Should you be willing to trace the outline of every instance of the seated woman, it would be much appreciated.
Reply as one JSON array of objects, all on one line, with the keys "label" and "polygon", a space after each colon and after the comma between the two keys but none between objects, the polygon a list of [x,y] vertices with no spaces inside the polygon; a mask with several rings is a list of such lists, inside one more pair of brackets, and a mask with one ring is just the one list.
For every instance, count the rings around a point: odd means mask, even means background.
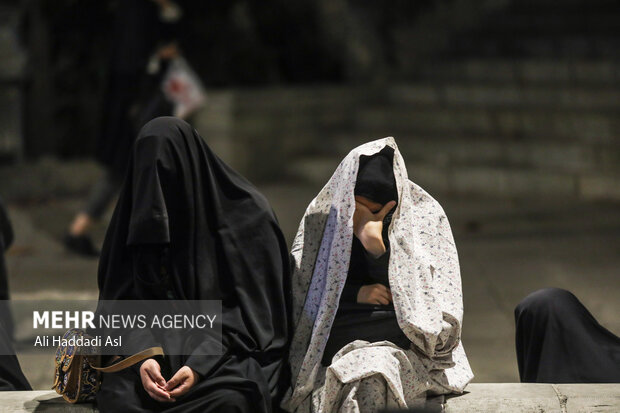
[{"label": "seated woman", "polygon": [[273,412],[287,383],[286,354],[289,338],[288,293],[288,252],[276,219],[266,199],[247,181],[220,160],[191,126],[177,118],[163,117],[151,121],[143,127],[136,142],[125,182],[105,239],[99,269],[100,300],[148,299],[153,300],[222,300],[222,356],[204,356],[191,351],[185,356],[168,355],[161,359],[149,359],[137,367],[105,375],[97,398],[99,409],[104,412],[141,412],[152,411],[181,412]]},{"label": "seated woman", "polygon": [[601,326],[575,295],[565,290],[557,288],[545,288],[529,295],[519,303],[515,310],[516,332],[516,349],[521,382],[554,383],[620,383],[620,338]]},{"label": "seated woman", "polygon": [[295,329],[291,349],[292,386],[281,405],[290,412],[373,412],[386,408],[414,407],[429,395],[460,393],[473,377],[461,343],[462,299],[458,258],[448,221],[440,205],[421,188],[408,180],[406,168],[393,138],[384,138],[355,148],[341,163],[329,181],[307,209],[292,247],[293,268],[293,318]]}]

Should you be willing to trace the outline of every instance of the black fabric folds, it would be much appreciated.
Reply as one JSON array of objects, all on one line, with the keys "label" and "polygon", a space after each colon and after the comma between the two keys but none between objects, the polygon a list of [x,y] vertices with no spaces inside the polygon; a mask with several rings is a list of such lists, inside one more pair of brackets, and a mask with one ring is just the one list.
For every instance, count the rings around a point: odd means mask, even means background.
[{"label": "black fabric folds", "polygon": [[8,277],[5,259],[5,252],[12,244],[14,236],[13,229],[5,206],[1,198],[0,201],[0,310],[1,314],[0,321],[4,323],[4,330],[10,342],[13,338],[14,327],[11,310],[8,304],[8,301],[10,297],[9,290]]},{"label": "black fabric folds", "polygon": [[[175,298],[181,300],[222,300],[223,356],[168,356],[162,363],[171,375],[186,364],[201,375],[201,381],[192,393],[193,402],[199,387],[204,394],[218,390],[239,390],[237,396],[251,403],[253,412],[270,412],[287,383],[282,383],[289,337],[289,269],[287,248],[276,218],[268,202],[256,188],[217,157],[193,128],[184,121],[168,116],[150,121],[143,127],[135,143],[125,182],[104,242],[98,276],[100,299],[106,300]],[[112,411],[116,406],[113,399],[121,389],[136,389],[131,383],[118,383],[128,378],[128,373],[106,375],[98,399],[102,410]],[[133,380],[137,383],[137,393],[123,396],[138,398],[151,410],[153,402],[141,388],[138,375],[134,372]],[[165,266],[167,292],[145,286],[158,282],[159,266]],[[173,405],[160,403],[160,410],[170,409],[183,402],[182,398]],[[149,280],[137,274],[136,268],[144,268]],[[202,405],[197,411],[215,411]]]},{"label": "black fabric folds", "polygon": [[12,344],[12,339],[5,329],[3,323],[0,323],[0,348],[3,355],[0,356],[0,391],[9,391],[32,390],[28,381],[24,375],[16,355],[11,355],[14,351]]},{"label": "black fabric folds", "polygon": [[0,301],[0,334],[0,347],[2,356],[0,356],[0,391],[31,390],[30,386],[22,371],[17,356],[9,354],[14,353],[13,346],[13,323],[11,311],[8,305],[9,293],[8,282],[4,254],[11,244],[14,236],[12,226],[5,207],[0,198]]},{"label": "black fabric folds", "polygon": [[599,324],[592,315],[573,294],[568,291],[556,288],[549,288],[534,292],[524,299],[515,309],[516,331],[516,349],[521,382],[556,383],[603,383],[620,382],[620,339]]}]

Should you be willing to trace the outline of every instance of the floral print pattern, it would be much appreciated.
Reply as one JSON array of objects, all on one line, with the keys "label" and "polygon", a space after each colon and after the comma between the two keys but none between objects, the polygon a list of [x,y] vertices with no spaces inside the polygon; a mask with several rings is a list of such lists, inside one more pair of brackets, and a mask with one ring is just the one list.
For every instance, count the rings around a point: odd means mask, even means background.
[{"label": "floral print pattern", "polygon": [[[457,253],[449,224],[442,207],[424,190],[409,180],[404,161],[393,138],[389,137],[358,146],[346,156],[325,186],[307,208],[295,238],[291,252],[294,260],[293,281],[293,313],[295,328],[290,354],[293,384],[281,406],[291,412],[374,412],[380,409],[413,407],[430,394],[461,393],[473,376],[460,339],[463,311],[460,273]],[[373,155],[387,145],[394,148],[394,172],[399,198],[389,229],[391,251],[388,270],[390,286],[399,325],[412,344],[410,350],[404,350],[387,341],[372,343],[358,340],[342,348],[334,357],[330,366],[326,368],[321,365],[321,360],[337,310],[340,296],[347,277],[353,234],[352,218],[355,209],[354,192],[360,155]]]}]

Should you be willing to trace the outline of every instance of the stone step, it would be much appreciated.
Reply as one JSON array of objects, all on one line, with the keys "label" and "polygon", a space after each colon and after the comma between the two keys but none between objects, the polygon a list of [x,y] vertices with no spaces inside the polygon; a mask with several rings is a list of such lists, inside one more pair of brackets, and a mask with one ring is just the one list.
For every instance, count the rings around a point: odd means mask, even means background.
[{"label": "stone step", "polygon": [[602,146],[588,146],[579,144],[546,142],[503,142],[495,140],[451,140],[419,139],[398,139],[399,148],[406,160],[413,161],[422,161],[442,166],[455,165],[479,165],[513,167],[533,167],[546,170],[567,171],[587,171],[597,169],[614,169],[620,163],[620,152],[614,157],[608,147]]},{"label": "stone step", "polygon": [[50,198],[65,195],[87,194],[92,185],[98,180],[102,172],[100,167],[94,160],[85,160],[63,161],[53,158],[42,158],[36,161],[31,161],[0,167],[0,193],[5,199],[14,200],[32,200]]},{"label": "stone step", "polygon": [[[406,161],[427,163],[445,167],[466,165],[476,166],[534,167],[539,169],[569,172],[580,172],[596,170],[614,170],[620,163],[620,145],[585,145],[578,143],[526,141],[506,141],[490,138],[438,138],[423,136],[399,135],[395,137],[401,153]],[[307,151],[324,156],[343,158],[352,149],[366,142],[381,137],[342,134],[317,139],[313,142],[314,146]]]},{"label": "stone step", "polygon": [[615,0],[563,0],[560,8],[556,0],[519,0],[512,2],[509,9],[518,12],[528,12],[551,15],[560,15],[573,13],[573,14],[596,13],[614,11],[618,11],[618,2]]},{"label": "stone step", "polygon": [[263,110],[269,111],[273,108],[290,112],[296,111],[311,110],[315,108],[322,108],[326,111],[346,108],[350,106],[356,106],[373,100],[381,93],[381,89],[364,86],[340,86],[323,85],[319,86],[295,86],[283,88],[275,88],[271,87],[251,89],[239,89],[234,91],[233,107],[236,115],[242,115]]},{"label": "stone step", "polygon": [[407,69],[406,78],[442,83],[450,81],[454,82],[499,83],[507,82],[524,85],[535,84],[549,85],[553,84],[574,85],[602,85],[616,87],[620,84],[620,62],[612,60],[598,60],[536,59],[525,59],[477,58],[459,59],[451,58],[447,60],[436,58]]},{"label": "stone step", "polygon": [[608,58],[616,58],[620,56],[620,35],[595,35],[581,36],[570,34],[562,34],[555,36],[542,36],[534,34],[520,35],[514,35],[510,33],[492,36],[486,33],[473,33],[457,36],[451,40],[450,45],[441,54],[452,57],[464,56],[471,57],[509,57],[514,58],[531,57],[591,58],[601,57]]},{"label": "stone step", "polygon": [[436,106],[440,108],[450,106],[463,107],[498,107],[517,108],[521,110],[557,109],[575,109],[595,111],[609,111],[620,112],[620,83],[615,87],[590,87],[552,84],[548,85],[524,85],[517,82],[507,82],[499,84],[447,81],[438,82],[432,81],[403,82],[384,85],[380,89],[355,87],[316,91],[311,88],[297,89],[294,93],[281,91],[253,90],[238,91],[233,105],[236,116],[288,116],[279,120],[284,123],[290,119],[301,118],[340,117],[364,107],[391,104]]},{"label": "stone step", "polygon": [[[439,85],[407,82],[384,87],[381,92],[371,88],[360,88],[325,90],[315,93],[311,90],[277,91],[271,94],[266,91],[238,91],[233,100],[240,103],[227,105],[234,122],[231,129],[236,137],[246,141],[252,141],[260,137],[260,145],[266,146],[272,139],[274,147],[280,145],[305,146],[298,143],[315,141],[318,136],[331,136],[342,131],[361,130],[368,136],[391,134],[399,136],[494,136],[500,140],[521,139],[567,140],[600,143],[612,142],[618,133],[618,114],[620,110],[620,89],[589,89],[573,87],[518,86],[514,84],[490,85],[448,83]],[[289,103],[292,93],[305,96],[302,100]]]},{"label": "stone step", "polygon": [[[589,171],[581,173],[547,170],[525,167],[459,165],[444,166],[433,163],[412,161],[405,159],[410,179],[423,187],[431,193],[441,193],[453,195],[470,195],[508,198],[549,197],[575,198],[593,200],[620,200],[620,187],[615,183],[620,182],[620,173],[614,172]],[[319,187],[327,183],[342,158],[322,156],[298,159],[290,163],[287,172],[291,176]]]},{"label": "stone step", "polygon": [[[443,406],[432,405],[428,401],[425,411],[444,411],[448,413],[518,413],[527,412],[550,413],[562,412],[567,413],[587,412],[612,413],[620,411],[620,384],[546,384],[524,383],[472,383],[467,386],[463,395],[451,395],[446,397]],[[20,413],[25,412],[57,412],[90,413],[98,411],[94,404],[87,403],[71,405],[65,402],[54,391],[40,391],[0,392],[0,411]],[[400,410],[389,410],[394,413]]]},{"label": "stone step", "polygon": [[468,412],[488,413],[495,412],[509,413],[526,412],[536,412],[543,413],[560,412],[564,413],[593,412],[608,413],[620,411],[620,384],[575,384],[491,383],[472,383],[466,389],[467,393],[462,396],[448,398],[445,405],[445,413]]},{"label": "stone step", "polygon": [[486,33],[492,35],[500,34],[509,32],[514,35],[521,35],[536,34],[543,35],[564,34],[568,33],[573,35],[577,34],[586,35],[591,33],[602,34],[611,34],[619,32],[618,23],[620,16],[617,9],[603,12],[599,11],[575,13],[558,13],[557,7],[552,14],[543,13],[539,9],[508,12],[503,11],[486,18],[478,28],[474,28],[471,33]]},{"label": "stone step", "polygon": [[454,106],[472,107],[511,108],[522,110],[531,109],[537,111],[541,109],[579,109],[583,111],[613,111],[620,112],[620,85],[616,88],[592,88],[551,85],[537,85],[531,86],[509,83],[497,85],[478,84],[471,84],[460,82],[431,83],[421,82],[411,82],[387,86],[387,99],[389,103],[401,105],[435,105],[443,107]]},{"label": "stone step", "polygon": [[587,143],[614,143],[620,134],[620,118],[614,114],[584,112],[577,110],[516,110],[501,108],[493,109],[461,108],[457,109],[449,108],[441,109],[420,107],[415,109],[397,107],[387,107],[367,109],[356,112],[356,128],[370,135],[403,135],[414,136],[418,135],[445,136],[494,136],[501,140],[520,139],[541,139],[547,141],[575,141]]}]

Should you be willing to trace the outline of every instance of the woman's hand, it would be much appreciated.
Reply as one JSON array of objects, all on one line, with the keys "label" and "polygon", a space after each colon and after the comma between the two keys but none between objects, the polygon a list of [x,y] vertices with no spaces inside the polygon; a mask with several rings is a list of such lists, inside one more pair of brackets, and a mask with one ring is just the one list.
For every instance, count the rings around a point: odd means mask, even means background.
[{"label": "woman's hand", "polygon": [[365,285],[360,288],[358,292],[357,298],[357,302],[360,303],[370,304],[389,305],[392,301],[392,296],[390,290],[385,285],[377,283],[378,284]]},{"label": "woman's hand", "polygon": [[157,49],[157,55],[160,59],[167,60],[174,59],[180,55],[180,51],[178,47],[176,42],[171,42],[164,45]]},{"label": "woman's hand", "polygon": [[162,402],[173,402],[174,400],[166,389],[166,382],[161,373],[161,369],[159,363],[153,359],[148,359],[140,366],[140,375],[144,389],[153,399]]},{"label": "woman's hand", "polygon": [[355,236],[360,240],[366,251],[376,258],[386,252],[386,248],[383,242],[382,232],[383,228],[383,220],[392,208],[396,205],[396,201],[391,201],[385,204],[378,212],[374,213],[371,210],[366,204],[356,199],[356,207],[353,218],[353,227]]},{"label": "woman's hand", "polygon": [[174,375],[165,385],[165,390],[169,393],[172,398],[176,398],[181,396],[188,392],[198,381],[199,377],[197,373],[194,370],[187,366],[182,366]]}]

